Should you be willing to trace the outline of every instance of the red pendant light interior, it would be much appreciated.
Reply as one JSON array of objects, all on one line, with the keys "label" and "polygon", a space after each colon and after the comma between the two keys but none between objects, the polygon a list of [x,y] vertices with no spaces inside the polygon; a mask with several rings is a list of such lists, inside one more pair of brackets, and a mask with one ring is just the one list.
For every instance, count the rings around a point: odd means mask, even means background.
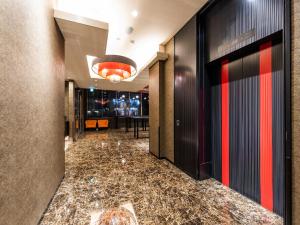
[{"label": "red pendant light interior", "polygon": [[93,61],[92,70],[98,75],[105,79],[107,79],[114,83],[119,82],[135,75],[136,73],[136,66],[135,62],[128,58],[123,56],[113,55],[106,55],[105,57],[101,58],[97,58]]}]

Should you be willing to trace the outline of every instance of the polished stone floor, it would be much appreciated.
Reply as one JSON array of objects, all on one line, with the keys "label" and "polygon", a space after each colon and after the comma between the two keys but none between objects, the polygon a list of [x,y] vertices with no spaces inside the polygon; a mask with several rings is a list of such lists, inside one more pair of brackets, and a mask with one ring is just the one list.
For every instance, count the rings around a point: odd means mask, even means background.
[{"label": "polished stone floor", "polygon": [[215,224],[283,224],[282,218],[266,210],[257,204],[224,186],[212,179],[204,181],[196,181],[185,174],[167,161],[157,159],[152,155],[148,153],[149,145],[148,133],[142,133],[140,139],[134,139],[132,131],[126,134],[123,130],[88,133],[70,146],[66,153],[66,170],[65,177],[53,199],[41,222],[42,225],[80,225],[155,224]]}]

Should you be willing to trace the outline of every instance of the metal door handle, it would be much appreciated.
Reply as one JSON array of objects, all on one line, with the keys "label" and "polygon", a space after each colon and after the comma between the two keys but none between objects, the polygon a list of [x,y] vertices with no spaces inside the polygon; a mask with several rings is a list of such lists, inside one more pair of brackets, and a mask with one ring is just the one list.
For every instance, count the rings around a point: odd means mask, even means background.
[{"label": "metal door handle", "polygon": [[180,120],[176,120],[176,126],[180,126]]}]

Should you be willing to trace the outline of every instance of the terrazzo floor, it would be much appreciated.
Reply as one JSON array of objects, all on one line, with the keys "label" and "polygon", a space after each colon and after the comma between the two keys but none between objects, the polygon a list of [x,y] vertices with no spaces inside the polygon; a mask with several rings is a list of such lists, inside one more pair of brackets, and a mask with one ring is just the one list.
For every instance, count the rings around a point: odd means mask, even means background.
[{"label": "terrazzo floor", "polygon": [[66,169],[65,176],[40,224],[45,225],[107,225],[156,224],[180,224],[184,225],[201,224],[283,224],[282,218],[268,211],[252,201],[222,185],[213,179],[202,181],[197,181],[191,178],[166,160],[159,160],[149,153],[149,145],[148,132],[140,132],[140,139],[134,139],[132,132],[125,133],[122,129],[115,131],[104,131],[87,133],[69,147],[66,153]]}]

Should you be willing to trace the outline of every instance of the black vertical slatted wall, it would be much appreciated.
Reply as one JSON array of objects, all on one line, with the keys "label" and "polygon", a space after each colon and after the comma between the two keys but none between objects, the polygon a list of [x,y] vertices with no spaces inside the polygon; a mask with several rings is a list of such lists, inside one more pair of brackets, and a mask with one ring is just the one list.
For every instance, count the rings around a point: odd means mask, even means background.
[{"label": "black vertical slatted wall", "polygon": [[284,19],[284,0],[219,0],[217,4],[208,11],[205,17],[207,40],[206,39],[208,53],[207,60],[210,62],[259,40],[271,34],[283,29]]},{"label": "black vertical slatted wall", "polygon": [[284,75],[283,71],[282,58],[282,44],[276,44],[272,49],[273,52],[272,57],[272,98],[273,116],[272,120],[273,126],[273,136],[272,140],[273,150],[273,172],[275,176],[273,176],[274,198],[274,211],[280,215],[284,215],[284,206],[283,208],[284,200],[284,143],[284,139],[285,135],[284,130],[285,109],[284,98]]},{"label": "black vertical slatted wall", "polygon": [[210,113],[211,117],[210,118],[210,127],[211,139],[210,137],[211,142],[210,147],[211,145],[211,162],[212,160],[211,167],[212,165],[211,173],[214,178],[221,182],[222,180],[222,166],[221,143],[221,95],[220,80],[221,76],[217,76],[216,74],[221,74],[220,67],[216,66],[212,66],[210,69],[210,74],[209,78],[211,82],[210,95],[211,102],[210,107],[211,105]]},{"label": "black vertical slatted wall", "polygon": [[[230,148],[230,187],[242,194],[260,203],[260,104],[260,72],[259,51],[253,53],[229,62],[229,120],[230,140],[229,144]],[[272,89],[273,147],[273,211],[283,216],[284,210],[284,132],[284,80],[282,62],[282,43],[272,46]],[[221,63],[212,65],[209,70],[211,85],[210,91],[211,107],[211,118],[210,122],[211,130],[212,176],[222,182],[222,139],[221,128],[222,124],[221,117],[221,86],[220,82],[221,72]]]},{"label": "black vertical slatted wall", "polygon": [[273,114],[272,121],[272,138],[273,206],[273,211],[284,216],[284,179],[285,125],[285,103],[283,61],[283,53],[282,36],[284,28],[284,0],[261,0],[257,1],[239,0],[218,0],[211,4],[205,12],[201,14],[200,22],[204,28],[205,51],[200,51],[200,56],[206,59],[202,65],[209,69],[203,74],[210,79],[209,104],[210,111],[208,115],[210,119],[208,126],[210,125],[211,175],[218,180],[222,182],[222,104],[220,80],[221,72],[221,62],[225,59],[229,60],[229,133],[229,171],[230,181],[229,186],[244,195],[260,203],[261,198],[260,169],[260,66],[260,51],[259,46],[267,40],[272,40],[273,44],[272,51],[272,110]]},{"label": "black vertical slatted wall", "polygon": [[259,174],[259,95],[259,53],[255,53],[229,63],[229,71],[230,93],[229,106],[230,145],[230,187],[245,195],[250,198],[259,202],[260,197],[259,184],[260,177]]}]

